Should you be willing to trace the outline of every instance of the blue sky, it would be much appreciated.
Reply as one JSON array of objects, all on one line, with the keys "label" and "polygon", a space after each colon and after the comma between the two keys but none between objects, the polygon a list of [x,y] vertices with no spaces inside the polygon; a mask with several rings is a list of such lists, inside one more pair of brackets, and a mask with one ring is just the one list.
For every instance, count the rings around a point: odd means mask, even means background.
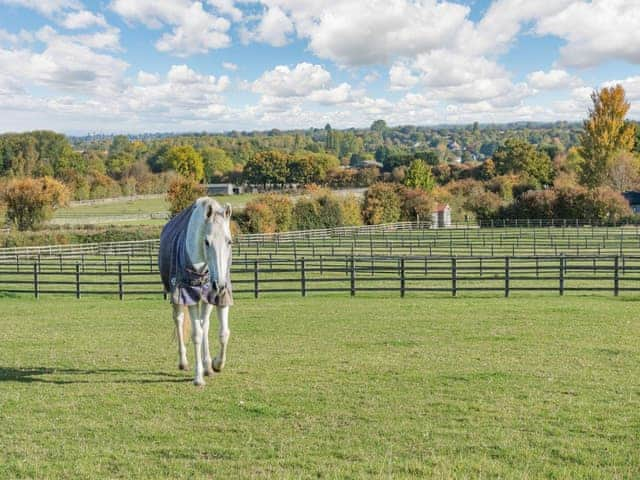
[{"label": "blue sky", "polygon": [[626,88],[633,118],[640,118],[640,3],[636,0],[557,0],[548,3],[535,0],[474,0],[466,1],[406,0],[263,0],[258,2],[229,0],[0,0],[0,132],[47,128],[71,134],[174,131],[214,131],[321,127],[328,122],[337,128],[366,126],[379,117],[391,124],[491,123],[524,120],[581,120],[587,111],[591,90],[619,82]]}]

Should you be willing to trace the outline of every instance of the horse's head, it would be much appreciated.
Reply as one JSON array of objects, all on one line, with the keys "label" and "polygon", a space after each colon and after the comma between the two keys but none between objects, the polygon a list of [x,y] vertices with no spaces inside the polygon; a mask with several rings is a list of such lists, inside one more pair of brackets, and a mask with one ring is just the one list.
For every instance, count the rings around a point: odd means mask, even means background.
[{"label": "horse's head", "polygon": [[227,203],[224,207],[218,209],[211,203],[207,205],[205,212],[204,240],[204,250],[205,256],[209,269],[210,278],[213,286],[219,292],[228,285],[231,259],[232,241],[230,226],[230,220],[232,211],[231,205]]}]

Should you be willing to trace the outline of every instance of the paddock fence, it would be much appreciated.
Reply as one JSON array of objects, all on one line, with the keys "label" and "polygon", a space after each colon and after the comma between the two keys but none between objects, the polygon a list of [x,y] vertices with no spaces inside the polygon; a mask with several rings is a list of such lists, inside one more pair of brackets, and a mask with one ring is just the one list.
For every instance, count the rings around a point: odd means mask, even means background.
[{"label": "paddock fence", "polygon": [[[640,292],[640,256],[559,256],[452,257],[414,256],[338,256],[329,258],[269,259],[238,260],[233,264],[232,273],[234,295],[257,298],[272,294],[295,294],[305,296],[312,294],[344,293],[353,296],[363,292],[395,292],[402,298],[408,293],[424,293],[455,296],[465,292],[490,292],[508,297],[515,292],[549,292],[563,295],[569,292],[595,293],[618,295],[623,292]],[[29,295],[37,297],[48,294],[72,295],[78,298],[91,295],[107,295],[123,299],[128,296],[166,295],[162,290],[156,263],[139,257],[68,257],[50,257],[17,264],[0,262],[0,293]]]},{"label": "paddock fence", "polygon": [[[557,223],[555,227],[539,226],[532,220],[520,222],[519,227],[431,229],[427,223],[409,222],[359,227],[349,227],[268,234],[238,235],[234,240],[234,255],[286,257],[300,258],[321,255],[448,255],[502,255],[607,255],[640,253],[640,226],[599,227],[595,225],[573,224],[569,221]],[[0,248],[0,261],[10,257],[34,258],[41,256],[81,254],[90,255],[156,255],[159,245],[159,239],[148,240],[23,247]]]}]

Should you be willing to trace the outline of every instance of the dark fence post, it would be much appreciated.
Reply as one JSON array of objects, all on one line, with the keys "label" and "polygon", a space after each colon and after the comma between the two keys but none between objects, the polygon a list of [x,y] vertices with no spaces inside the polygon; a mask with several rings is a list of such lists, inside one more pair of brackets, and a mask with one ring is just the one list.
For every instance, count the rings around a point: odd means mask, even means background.
[{"label": "dark fence post", "polygon": [[301,282],[301,293],[303,297],[306,297],[306,284],[305,263],[305,259],[301,258],[300,262]]},{"label": "dark fence post", "polygon": [[118,264],[118,289],[119,299],[122,300],[124,299],[124,288],[122,274],[122,264],[120,261]]},{"label": "dark fence post", "polygon": [[400,267],[401,265],[400,272],[400,293],[402,298],[404,298],[405,294],[405,259],[404,257],[400,259]]},{"label": "dark fence post", "polygon": [[618,296],[619,294],[619,256],[616,255],[614,259],[614,296]]},{"label": "dark fence post", "polygon": [[451,257],[451,269],[452,295],[453,297],[457,296],[457,261],[455,257]]},{"label": "dark fence post", "polygon": [[505,297],[509,297],[510,289],[510,259],[509,257],[505,257],[504,262],[504,268],[505,278],[504,276],[505,284],[505,292],[504,290]]},{"label": "dark fence post", "polygon": [[356,292],[355,279],[355,260],[354,256],[351,257],[350,274],[350,294],[351,296],[355,296]]},{"label": "dark fence post", "polygon": [[34,263],[33,268],[34,292],[35,299],[39,298],[39,265],[38,263]]},{"label": "dark fence post", "polygon": [[259,265],[258,260],[254,260],[254,298],[258,298],[259,296]]},{"label": "dark fence post", "polygon": [[76,263],[75,275],[76,287],[76,297],[78,300],[81,296],[80,289],[80,263]]},{"label": "dark fence post", "polygon": [[564,284],[565,260],[563,255],[561,255],[559,259],[560,260],[559,269],[559,293],[561,296],[564,295]]}]

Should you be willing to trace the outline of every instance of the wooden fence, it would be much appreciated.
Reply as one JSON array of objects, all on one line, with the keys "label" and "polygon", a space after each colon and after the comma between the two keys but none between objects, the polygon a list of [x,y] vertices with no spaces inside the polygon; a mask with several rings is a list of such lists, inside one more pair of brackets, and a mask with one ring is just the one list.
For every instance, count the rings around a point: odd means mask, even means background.
[{"label": "wooden fence", "polygon": [[[455,296],[462,292],[494,292],[508,297],[514,292],[554,292],[562,296],[567,292],[607,292],[617,296],[622,292],[640,292],[640,256],[556,256],[454,257],[380,257],[352,256],[292,260],[254,259],[247,262],[241,261],[234,263],[232,274],[235,295],[258,297],[265,294],[291,293],[303,296],[316,293],[342,292],[354,296],[361,292],[396,292],[402,297],[411,292],[437,293]],[[108,295],[123,299],[127,296],[163,295],[156,265],[144,259],[130,258],[128,263],[112,258],[106,260],[92,257],[79,260],[49,258],[17,265],[6,263],[0,264],[0,293],[27,294],[39,297],[44,294],[73,295],[78,298],[87,295]]]}]

